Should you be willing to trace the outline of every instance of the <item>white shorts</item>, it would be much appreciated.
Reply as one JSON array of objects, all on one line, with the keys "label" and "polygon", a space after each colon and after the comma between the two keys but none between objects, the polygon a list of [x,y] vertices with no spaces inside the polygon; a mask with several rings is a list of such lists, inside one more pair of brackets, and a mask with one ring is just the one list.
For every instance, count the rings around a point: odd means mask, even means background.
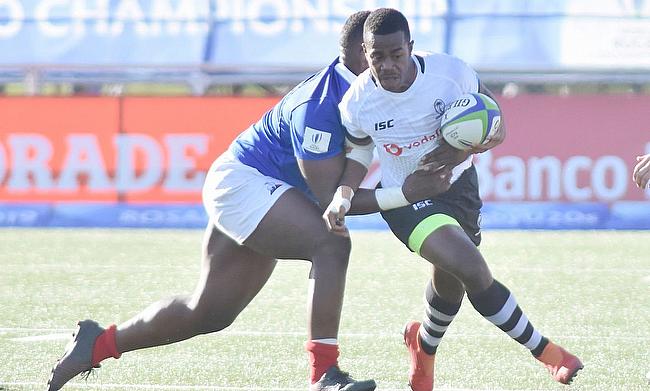
[{"label": "white shorts", "polygon": [[284,192],[293,187],[283,181],[264,175],[257,170],[238,161],[231,153],[227,151],[214,161],[207,174],[202,193],[203,205],[213,224],[241,245],[253,232],[264,217]]}]

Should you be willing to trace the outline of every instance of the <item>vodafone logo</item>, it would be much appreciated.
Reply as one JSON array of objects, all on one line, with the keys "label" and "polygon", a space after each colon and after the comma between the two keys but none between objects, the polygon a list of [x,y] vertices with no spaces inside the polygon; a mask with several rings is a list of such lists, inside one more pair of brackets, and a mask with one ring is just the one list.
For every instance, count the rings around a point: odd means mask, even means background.
[{"label": "vodafone logo", "polygon": [[387,152],[391,154],[396,156],[400,156],[402,154],[403,150],[404,149],[396,144],[384,144],[384,147]]},{"label": "vodafone logo", "polygon": [[395,156],[400,156],[406,150],[416,149],[427,143],[436,139],[436,133],[426,136],[419,140],[414,141],[404,145],[400,145],[392,143],[388,143],[383,145],[383,146],[387,153],[391,154]]}]

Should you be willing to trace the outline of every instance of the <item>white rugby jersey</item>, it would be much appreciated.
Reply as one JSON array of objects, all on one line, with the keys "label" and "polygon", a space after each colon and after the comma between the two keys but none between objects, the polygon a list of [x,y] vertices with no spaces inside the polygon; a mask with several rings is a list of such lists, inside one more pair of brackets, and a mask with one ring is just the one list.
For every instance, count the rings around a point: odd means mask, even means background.
[{"label": "white rugby jersey", "polygon": [[[405,92],[395,93],[383,89],[379,83],[375,82],[369,69],[362,73],[353,83],[339,104],[343,124],[352,140],[371,137],[377,149],[382,173],[382,185],[386,187],[401,186],[405,178],[416,169],[420,159],[437,145],[441,120],[446,109],[462,94],[478,92],[479,84],[476,72],[459,58],[450,55],[425,53],[419,52],[411,56],[417,67],[417,75],[412,85]],[[455,167],[452,173],[452,182],[456,180],[464,170],[471,166],[471,155],[466,161]]]}]

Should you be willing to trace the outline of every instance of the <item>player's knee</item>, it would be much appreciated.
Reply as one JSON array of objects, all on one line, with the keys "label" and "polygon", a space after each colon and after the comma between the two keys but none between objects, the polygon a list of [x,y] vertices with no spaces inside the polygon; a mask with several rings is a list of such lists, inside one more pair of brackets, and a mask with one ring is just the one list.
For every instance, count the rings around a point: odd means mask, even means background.
[{"label": "player's knee", "polygon": [[475,292],[484,290],[490,285],[492,278],[489,268],[482,258],[474,262],[463,262],[459,264],[455,273],[462,282],[467,290],[471,292]]},{"label": "player's knee", "polygon": [[209,299],[204,296],[200,296],[188,303],[188,307],[191,311],[190,322],[192,324],[196,334],[205,334],[219,331],[224,329],[231,325],[239,314],[226,309],[222,309],[214,308]]},{"label": "player's knee", "polygon": [[206,334],[220,331],[228,327],[233,323],[237,316],[237,314],[209,311],[203,311],[199,313],[196,313],[194,318],[196,330],[198,334]]}]

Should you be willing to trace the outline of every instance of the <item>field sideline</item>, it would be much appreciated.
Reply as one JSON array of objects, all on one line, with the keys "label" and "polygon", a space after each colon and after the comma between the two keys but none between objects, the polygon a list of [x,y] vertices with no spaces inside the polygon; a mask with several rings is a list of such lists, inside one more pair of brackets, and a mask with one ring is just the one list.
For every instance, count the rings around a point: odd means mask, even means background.
[{"label": "field sideline", "polygon": [[[467,299],[443,341],[437,355],[436,390],[649,390],[646,374],[650,368],[650,231],[487,231],[481,248],[497,278],[511,288],[534,325],[543,333],[580,356],[586,366],[571,387],[557,385],[528,352],[475,313]],[[192,291],[198,276],[201,230],[146,230],[0,229],[0,390],[43,390],[51,366],[61,353],[77,320],[91,317],[103,324],[120,323],[159,298]],[[177,344],[125,354],[120,360],[110,360],[86,382],[76,378],[67,390],[260,390],[291,391],[306,390],[307,359],[304,351],[308,263],[297,261],[280,262],[267,286],[229,329],[222,333],[199,337]],[[389,232],[353,232],[353,250],[340,335],[341,367],[359,378],[374,377],[381,390],[406,390],[408,359],[399,333],[406,320],[423,318],[422,293],[430,271],[425,261],[407,251]]]}]

